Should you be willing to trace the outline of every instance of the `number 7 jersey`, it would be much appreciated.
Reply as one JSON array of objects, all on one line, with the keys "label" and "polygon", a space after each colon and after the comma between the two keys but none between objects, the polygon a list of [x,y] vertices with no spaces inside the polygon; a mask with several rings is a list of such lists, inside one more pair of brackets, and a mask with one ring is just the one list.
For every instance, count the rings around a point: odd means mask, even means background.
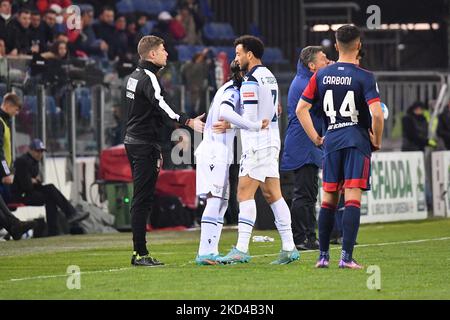
[{"label": "number 7 jersey", "polygon": [[324,148],[325,154],[341,149],[355,147],[367,156],[371,156],[371,146],[368,131],[371,127],[371,116],[369,110],[369,105],[375,102],[380,101],[378,89],[373,73],[363,69],[351,63],[338,62],[320,70],[313,75],[303,93],[301,99],[317,106],[323,110],[323,116],[325,119],[327,129],[324,141]]},{"label": "number 7 jersey", "polygon": [[242,147],[244,152],[252,149],[257,150],[273,147],[280,149],[280,136],[278,124],[278,105],[279,93],[277,80],[269,69],[261,65],[257,65],[250,70],[244,77],[240,91],[241,100],[242,116],[248,120],[256,122],[266,119],[270,121],[268,128],[258,131],[241,130]]}]

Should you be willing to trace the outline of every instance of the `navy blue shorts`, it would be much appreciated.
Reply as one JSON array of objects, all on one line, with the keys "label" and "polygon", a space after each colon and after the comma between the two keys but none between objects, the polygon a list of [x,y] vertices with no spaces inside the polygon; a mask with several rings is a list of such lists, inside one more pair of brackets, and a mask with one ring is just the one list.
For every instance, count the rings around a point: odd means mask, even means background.
[{"label": "navy blue shorts", "polygon": [[330,153],[324,156],[323,165],[323,189],[327,192],[334,192],[348,188],[359,188],[363,190],[370,190],[370,181],[371,163],[370,158],[356,148],[344,148]]}]

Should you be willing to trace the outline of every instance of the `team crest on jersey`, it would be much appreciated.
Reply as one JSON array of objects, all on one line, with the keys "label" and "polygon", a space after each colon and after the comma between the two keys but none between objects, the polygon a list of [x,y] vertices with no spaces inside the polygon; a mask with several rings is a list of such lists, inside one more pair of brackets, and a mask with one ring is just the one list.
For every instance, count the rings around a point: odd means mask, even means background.
[{"label": "team crest on jersey", "polygon": [[130,77],[127,82],[127,86],[126,89],[132,92],[135,92],[136,91],[137,83],[138,85],[138,80]]}]

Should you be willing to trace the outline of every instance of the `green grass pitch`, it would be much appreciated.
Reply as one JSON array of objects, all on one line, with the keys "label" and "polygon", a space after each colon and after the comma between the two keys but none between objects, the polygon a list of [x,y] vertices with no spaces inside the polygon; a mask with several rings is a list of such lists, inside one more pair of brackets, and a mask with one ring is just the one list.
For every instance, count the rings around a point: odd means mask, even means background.
[{"label": "green grass pitch", "polygon": [[[330,269],[313,269],[318,252],[302,252],[299,261],[283,266],[270,265],[280,248],[280,241],[276,231],[255,231],[253,235],[266,235],[276,238],[274,243],[251,243],[250,250],[252,257],[250,263],[237,265],[197,266],[193,262],[198,247],[199,231],[171,232],[152,232],[147,235],[151,254],[165,262],[167,266],[155,268],[138,268],[130,266],[131,245],[131,235],[127,233],[103,235],[68,236],[40,239],[0,242],[0,299],[168,299],[172,300],[207,299],[250,299],[254,300],[275,299],[289,300],[310,299],[450,299],[450,219],[434,219],[424,221],[366,225],[361,226],[358,241],[360,245],[355,250],[355,259],[365,266],[364,270],[340,270],[337,266],[340,250],[338,246],[332,246]],[[68,290],[67,285],[68,280],[67,267],[74,264],[80,268],[80,289]],[[372,274],[367,273],[367,267],[377,265],[380,269],[381,290],[368,290],[367,281]],[[220,248],[225,254],[237,240],[237,230],[224,230]]]}]

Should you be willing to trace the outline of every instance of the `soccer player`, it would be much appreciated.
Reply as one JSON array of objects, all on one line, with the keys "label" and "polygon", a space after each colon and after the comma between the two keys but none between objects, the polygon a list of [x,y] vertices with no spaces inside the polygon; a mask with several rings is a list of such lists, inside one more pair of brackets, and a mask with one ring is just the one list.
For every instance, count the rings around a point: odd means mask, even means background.
[{"label": "soccer player", "polygon": [[247,262],[251,259],[248,250],[251,234],[256,218],[256,204],[254,198],[257,188],[261,187],[264,196],[274,213],[276,225],[282,239],[282,249],[278,258],[272,264],[286,264],[299,259],[299,254],[294,244],[291,226],[291,218],[289,209],[281,193],[278,162],[280,147],[280,138],[278,124],[278,108],[279,94],[277,80],[268,68],[262,65],[261,59],[264,52],[264,46],[261,40],[252,36],[245,35],[235,40],[236,60],[240,64],[241,70],[246,72],[240,91],[241,103],[244,118],[251,121],[259,121],[266,118],[271,119],[268,129],[257,132],[243,129],[241,133],[243,153],[240,162],[238,191],[239,209],[238,231],[239,235],[237,245],[224,257],[217,259],[223,263]]},{"label": "soccer player", "polygon": [[[330,234],[333,228],[335,218],[334,214],[338,202],[340,189],[345,189],[345,207],[343,217],[343,239],[341,259],[339,263],[340,268],[360,269],[364,268],[353,259],[353,251],[360,223],[360,206],[362,191],[369,190],[370,164],[371,152],[380,149],[384,122],[377,85],[373,74],[356,66],[357,58],[361,45],[359,28],[351,25],[346,25],[339,28],[336,32],[336,48],[339,53],[339,58],[338,62],[320,70],[313,75],[300,100],[296,112],[301,123],[311,140],[318,146],[323,144],[324,148],[323,175],[323,200],[318,220],[319,233],[320,255],[316,265],[317,269],[329,267],[329,248]],[[317,103],[322,106],[327,125],[327,132],[323,138],[315,130],[309,113],[312,103]]]},{"label": "soccer player", "polygon": [[229,190],[229,167],[233,160],[235,129],[217,132],[217,126],[213,126],[220,120],[224,120],[238,128],[254,131],[258,131],[267,127],[269,123],[268,118],[261,121],[250,121],[241,117],[238,113],[240,106],[239,90],[242,82],[242,76],[239,65],[234,60],[230,66],[232,74],[232,79],[219,88],[214,98],[206,121],[203,139],[195,153],[197,162],[196,175],[196,185],[197,195],[203,198],[207,198],[207,203],[202,216],[200,242],[196,263],[200,265],[215,265],[219,256],[218,245],[223,225],[223,218],[228,206]]}]

